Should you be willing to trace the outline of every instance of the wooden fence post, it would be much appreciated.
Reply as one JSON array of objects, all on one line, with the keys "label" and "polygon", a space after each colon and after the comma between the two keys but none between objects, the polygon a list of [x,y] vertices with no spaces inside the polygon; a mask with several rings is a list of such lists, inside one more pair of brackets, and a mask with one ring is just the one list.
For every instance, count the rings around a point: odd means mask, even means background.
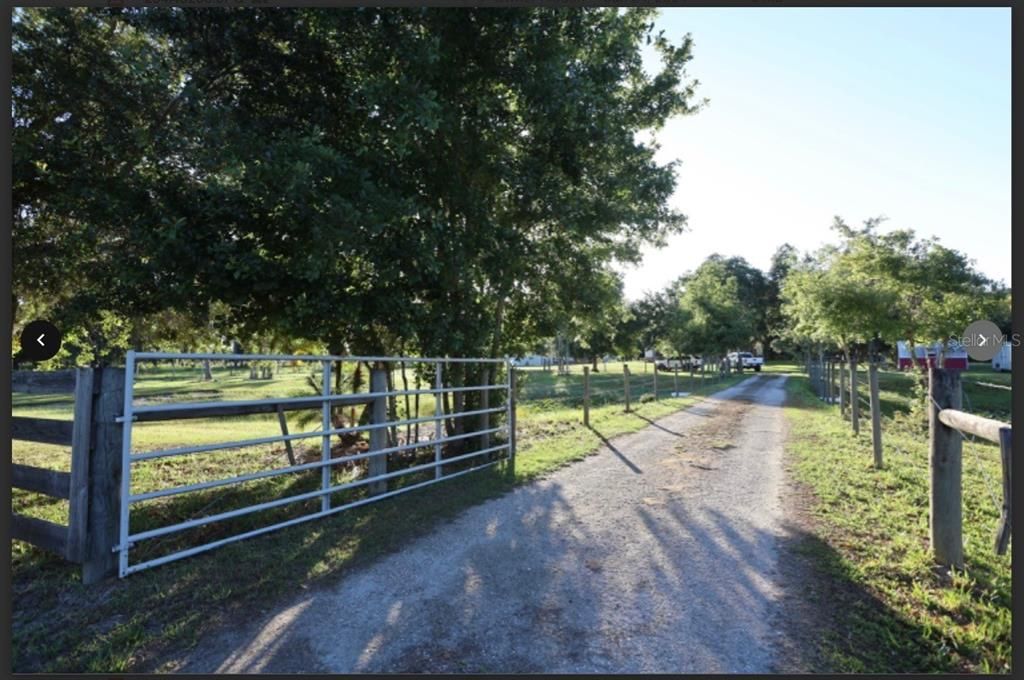
[{"label": "wooden fence post", "polygon": [[859,434],[859,424],[860,410],[857,380],[857,368],[856,357],[851,354],[850,361],[850,393],[851,421],[854,434]]},{"label": "wooden fence post", "polygon": [[655,362],[653,370],[653,384],[654,400],[657,401],[658,399],[658,385],[657,387],[658,379],[658,366],[656,362]]},{"label": "wooden fence post", "polygon": [[625,407],[626,412],[630,412],[630,387],[629,380],[630,372],[627,364],[623,364]]},{"label": "wooden fence post", "polygon": [[999,440],[1002,465],[1003,493],[1003,504],[995,541],[995,549],[997,554],[1002,555],[1006,552],[1012,531],[1011,521],[1012,517],[1012,470],[1011,466],[1012,454],[1012,430],[1009,426],[999,430]]},{"label": "wooden fence post", "polygon": [[679,397],[678,369],[678,365],[674,367],[673,380],[674,384],[673,388],[674,396]]},{"label": "wooden fence post", "polygon": [[961,409],[961,387],[959,372],[931,367],[929,371],[929,405],[930,520],[930,537],[934,559],[940,564],[963,567],[962,522],[962,437],[958,431],[943,424],[938,417],[941,409]]},{"label": "wooden fence post", "polygon": [[585,366],[583,370],[583,422],[586,427],[590,426],[589,416],[590,404],[590,376],[589,367]]},{"label": "wooden fence post", "polygon": [[[387,383],[388,373],[381,363],[377,363],[371,371],[370,390],[375,393],[384,393],[388,391]],[[386,423],[388,419],[387,397],[373,397],[371,424],[376,425]],[[369,451],[378,451],[387,448],[387,428],[380,427],[370,430]],[[385,474],[387,470],[387,455],[367,457],[368,465],[368,470],[367,474],[369,478]],[[373,496],[387,491],[387,479],[368,484],[368,493]]]},{"label": "wooden fence post", "polygon": [[840,416],[845,419],[846,415],[846,365],[841,359],[838,363],[839,371],[838,390],[839,394]]},{"label": "wooden fence post", "polygon": [[834,363],[830,356],[826,363],[826,377],[827,387],[826,391],[828,404],[832,405],[834,394],[834,374],[833,376]]},{"label": "wooden fence post", "polygon": [[94,370],[92,418],[93,445],[90,452],[88,471],[88,503],[85,558],[82,567],[82,582],[88,585],[117,574],[118,557],[113,551],[119,540],[120,502],[120,488],[122,472],[122,424],[115,421],[123,414],[125,369],[106,367]]},{"label": "wooden fence post", "polygon": [[881,418],[879,396],[878,373],[878,365],[874,362],[869,363],[869,383],[872,438],[875,468],[880,469],[883,465],[882,437],[881,426]]}]

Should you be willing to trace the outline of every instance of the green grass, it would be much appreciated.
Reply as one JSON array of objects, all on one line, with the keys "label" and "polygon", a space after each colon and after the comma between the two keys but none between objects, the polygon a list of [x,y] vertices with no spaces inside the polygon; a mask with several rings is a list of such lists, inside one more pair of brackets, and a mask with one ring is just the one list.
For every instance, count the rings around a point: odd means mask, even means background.
[{"label": "green grass", "polygon": [[[999,513],[991,495],[1001,498],[999,448],[985,443],[964,443],[963,494],[964,570],[949,573],[932,565],[928,542],[928,464],[927,429],[905,422],[883,421],[885,468],[873,469],[869,427],[857,438],[835,408],[814,397],[805,376],[795,373],[787,383],[789,398],[786,413],[790,426],[788,452],[796,478],[813,490],[819,542],[812,552],[822,570],[845,587],[830,605],[838,624],[825,643],[825,654],[837,672],[895,673],[900,672],[1010,672],[1011,655],[1011,555],[995,556],[992,546]],[[975,408],[1008,418],[1010,392],[971,385],[970,379],[996,382],[1005,377],[972,369],[965,377],[965,392],[972,394]],[[913,377],[887,372],[880,381],[888,412],[905,411]]]},{"label": "green grass", "polygon": [[[13,668],[20,672],[120,672],[151,668],[168,650],[186,651],[215,626],[260,613],[278,600],[325,578],[337,578],[352,566],[401,547],[407,541],[471,505],[499,495],[594,452],[603,439],[644,428],[652,420],[692,404],[704,395],[748,377],[749,373],[707,383],[692,396],[651,401],[639,361],[632,386],[633,410],[627,414],[620,402],[595,400],[589,430],[581,424],[579,366],[568,376],[525,371],[517,431],[519,445],[515,468],[502,464],[440,484],[258,537],[93,587],[81,586],[77,568],[25,543],[12,542]],[[273,381],[249,381],[246,374],[216,374],[214,383],[202,383],[195,370],[169,369],[144,373],[137,391],[143,399],[241,399],[273,394],[309,394],[304,371],[279,373]],[[285,465],[283,448],[269,446],[191,456],[141,467],[132,480],[135,492]],[[133,514],[132,532],[200,513],[214,512],[312,488],[317,481],[301,474],[265,479],[234,491],[219,489],[147,504],[149,509]],[[136,450],[212,441],[232,440],[278,433],[276,417],[253,417],[152,424],[137,428]],[[296,515],[303,507],[299,505],[258,514],[226,526],[214,525],[161,544],[163,550],[221,537],[228,528],[233,532]],[[70,401],[47,396],[15,395],[15,414],[70,418]],[[13,501],[14,510],[54,521],[66,521],[66,503],[46,501],[38,495],[18,492]],[[67,451],[15,441],[14,461],[66,469]],[[421,413],[433,413],[430,397],[420,402]],[[664,396],[673,387],[667,378],[657,391]],[[360,491],[346,493],[349,500],[359,497]]]}]

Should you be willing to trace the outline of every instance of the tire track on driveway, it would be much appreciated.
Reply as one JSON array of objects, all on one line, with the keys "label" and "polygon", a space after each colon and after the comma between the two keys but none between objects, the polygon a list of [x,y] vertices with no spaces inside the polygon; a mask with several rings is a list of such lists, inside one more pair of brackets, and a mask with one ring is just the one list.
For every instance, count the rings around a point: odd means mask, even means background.
[{"label": "tire track on driveway", "polygon": [[472,508],[394,553],[352,572],[342,579],[285,604],[261,619],[209,637],[173,666],[185,672],[723,672],[770,672],[775,662],[776,637],[770,621],[779,614],[779,543],[782,531],[783,376],[758,375],[718,393],[691,408],[658,420],[642,431],[607,440],[601,451],[544,479]]}]

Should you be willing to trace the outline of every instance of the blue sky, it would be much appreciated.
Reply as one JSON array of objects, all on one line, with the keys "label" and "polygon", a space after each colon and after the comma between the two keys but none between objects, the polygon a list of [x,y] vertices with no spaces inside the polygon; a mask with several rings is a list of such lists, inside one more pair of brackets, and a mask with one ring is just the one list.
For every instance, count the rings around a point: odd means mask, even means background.
[{"label": "blue sky", "polygon": [[835,214],[856,226],[871,216],[887,215],[886,228],[909,228],[968,254],[985,274],[1010,284],[1010,92],[1010,9],[852,8],[847,9],[663,8],[656,24],[676,44],[687,31],[694,38],[694,55],[687,72],[702,82],[697,92],[711,103],[697,115],[674,119],[657,133],[660,160],[682,160],[673,205],[689,216],[689,231],[670,240],[666,249],[646,249],[642,266],[624,269],[627,297],[634,300],[647,290],[657,290],[713,252],[740,256],[765,269],[776,247],[787,241],[804,251],[834,239],[829,227]]}]

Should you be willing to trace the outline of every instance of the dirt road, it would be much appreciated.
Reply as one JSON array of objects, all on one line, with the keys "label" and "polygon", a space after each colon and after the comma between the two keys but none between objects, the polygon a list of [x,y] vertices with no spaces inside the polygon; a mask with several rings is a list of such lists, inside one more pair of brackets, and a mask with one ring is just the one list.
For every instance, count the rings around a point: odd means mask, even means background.
[{"label": "dirt road", "polygon": [[610,440],[600,454],[558,471],[545,480],[473,508],[395,553],[282,607],[265,618],[210,637],[180,662],[179,670],[197,672],[720,672],[769,672],[774,666],[777,647],[772,621],[779,609],[778,564],[781,515],[784,377],[760,376],[748,379],[689,410],[658,420],[642,431]]}]

